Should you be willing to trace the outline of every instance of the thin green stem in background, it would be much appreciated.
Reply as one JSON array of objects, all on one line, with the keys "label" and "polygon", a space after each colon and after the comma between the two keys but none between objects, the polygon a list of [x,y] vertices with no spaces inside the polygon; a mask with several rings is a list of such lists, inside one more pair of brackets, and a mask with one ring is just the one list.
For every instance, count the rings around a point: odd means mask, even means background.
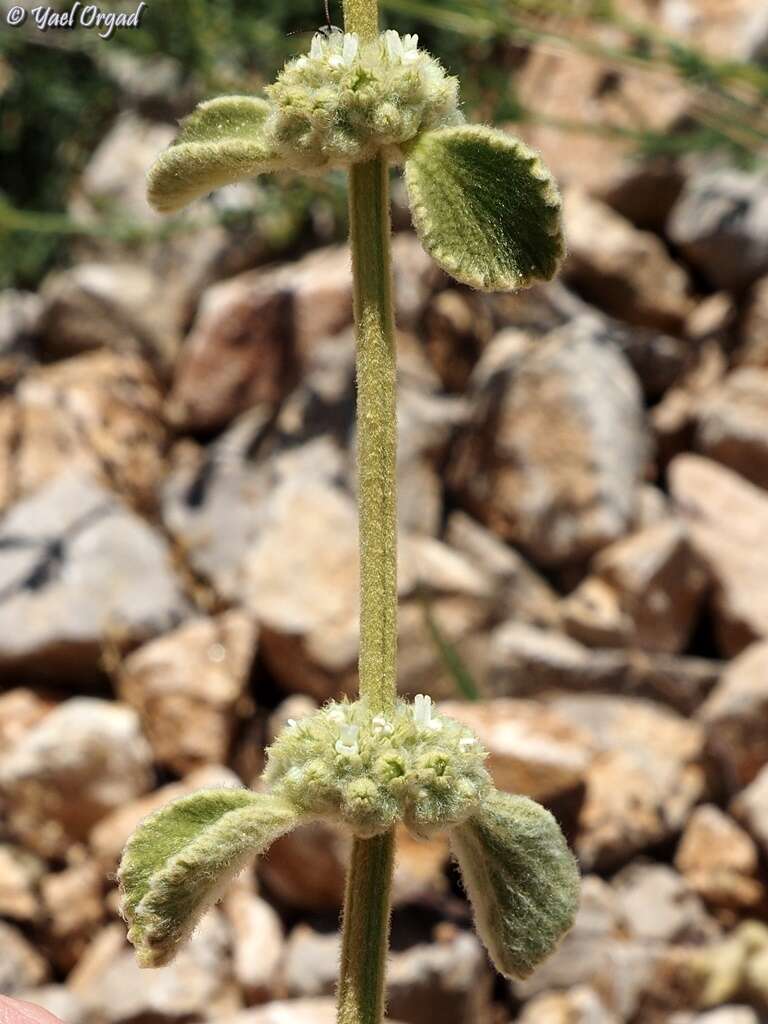
[{"label": "thin green stem in background", "polygon": [[[397,621],[396,418],[396,368],[391,273],[388,171],[385,159],[379,157],[365,164],[352,166],[349,177],[350,236],[352,250],[357,348],[357,404],[360,577],[360,694],[378,712],[387,712],[394,704],[396,693]],[[349,869],[343,917],[343,932],[338,1001],[338,1024],[380,1024],[384,1012],[385,964],[388,944],[394,843],[393,830],[383,835],[354,841]],[[374,38],[378,32],[378,0],[344,0],[345,31],[357,33],[362,40]]]}]

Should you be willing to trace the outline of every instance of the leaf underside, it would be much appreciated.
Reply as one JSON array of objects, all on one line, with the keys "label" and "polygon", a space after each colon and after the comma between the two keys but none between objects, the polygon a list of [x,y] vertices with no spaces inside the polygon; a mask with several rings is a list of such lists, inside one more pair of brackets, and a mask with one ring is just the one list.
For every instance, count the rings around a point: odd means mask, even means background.
[{"label": "leaf underside", "polygon": [[172,212],[180,209],[193,200],[217,188],[273,169],[270,153],[264,143],[262,128],[270,108],[267,102],[256,97],[226,96],[200,104],[182,123],[179,137],[156,161],[148,174],[148,198],[153,207],[160,212]]},{"label": "leaf underside", "polygon": [[579,902],[579,870],[556,821],[547,810],[528,798],[494,791],[474,817],[451,832],[451,841],[474,912],[476,928],[498,971],[509,978],[526,978],[539,963],[552,953],[573,922]]},{"label": "leaf underside", "polygon": [[405,174],[413,222],[425,248],[448,274],[472,287],[487,291],[519,289],[553,277],[564,255],[560,196],[552,179],[538,156],[520,141],[502,131],[478,125],[463,125],[426,133],[412,148],[405,163]]},{"label": "leaf underside", "polygon": [[157,967],[169,962],[192,931],[202,914],[216,902],[227,883],[254,857],[260,853],[275,839],[297,825],[297,813],[290,805],[269,795],[257,794],[244,788],[202,790],[169,804],[145,819],[132,836],[123,854],[118,874],[122,897],[122,911],[129,925],[128,939],[133,943],[141,966]]}]

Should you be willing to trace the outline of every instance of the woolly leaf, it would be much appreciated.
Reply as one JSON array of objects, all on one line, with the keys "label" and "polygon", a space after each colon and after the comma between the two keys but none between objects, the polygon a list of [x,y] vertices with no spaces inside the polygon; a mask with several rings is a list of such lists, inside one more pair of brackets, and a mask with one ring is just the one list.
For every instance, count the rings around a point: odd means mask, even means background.
[{"label": "woolly leaf", "polygon": [[463,283],[487,291],[516,289],[528,286],[538,279],[549,280],[555,273],[564,254],[560,198],[555,184],[537,154],[515,138],[495,129],[474,124],[426,132],[409,151],[404,169],[413,221],[425,248],[445,271]]},{"label": "woolly leaf", "polygon": [[284,801],[243,788],[201,790],[167,805],[144,820],[130,839],[123,854],[118,874],[122,897],[122,911],[129,925],[128,939],[133,943],[141,966],[154,967],[168,963],[192,931],[202,914],[216,902],[227,883],[255,856],[261,852],[275,839],[295,826],[298,818],[296,810]]},{"label": "woolly leaf", "polygon": [[494,790],[474,816],[451,832],[451,840],[474,911],[476,927],[498,971],[510,978],[525,978],[552,952],[573,923],[579,900],[579,873],[577,865],[553,816],[537,803],[527,798]]},{"label": "woolly leaf", "polygon": [[148,199],[159,212],[172,212],[216,188],[274,169],[276,165],[264,141],[262,129],[271,106],[264,100],[245,96],[227,96],[201,103],[192,114],[182,122],[179,138],[156,161],[148,174]]}]

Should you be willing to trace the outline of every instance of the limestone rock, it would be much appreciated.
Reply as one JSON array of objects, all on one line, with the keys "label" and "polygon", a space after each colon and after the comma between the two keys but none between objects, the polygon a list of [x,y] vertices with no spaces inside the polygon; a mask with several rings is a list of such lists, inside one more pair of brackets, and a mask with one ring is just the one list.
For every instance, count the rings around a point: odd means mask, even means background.
[{"label": "limestone rock", "polygon": [[0,916],[21,922],[32,922],[40,917],[40,909],[39,884],[45,872],[45,865],[43,861],[22,847],[5,843],[0,843]]},{"label": "limestone rock", "polygon": [[614,878],[612,883],[617,896],[617,902],[623,925],[629,935],[643,942],[663,944],[695,944],[713,940],[719,936],[719,928],[713,919],[708,916],[698,896],[689,886],[683,877],[667,865],[638,861],[621,870]]},{"label": "limestone rock", "polygon": [[705,792],[705,775],[702,762],[704,737],[700,726],[650,702],[634,698],[581,694],[557,697],[548,702],[552,710],[571,725],[589,734],[596,755],[587,768],[585,801],[581,809],[575,846],[578,857],[586,869],[618,866],[628,861],[631,856],[673,836],[681,830],[692,807]]},{"label": "limestone rock", "polygon": [[621,354],[596,340],[593,320],[577,320],[529,346],[523,339],[498,339],[490,344],[474,372],[470,397],[474,410],[471,424],[460,440],[450,479],[464,504],[496,533],[519,546],[541,565],[558,565],[583,558],[626,532],[635,512],[635,491],[642,474],[646,455],[640,394],[637,381]]},{"label": "limestone rock", "polygon": [[[244,1011],[234,1016],[217,1019],[216,1024],[336,1024],[336,1002],[333,997],[282,1000],[273,1001],[263,1006]],[[386,1017],[387,1024],[397,1024],[392,1018]]]},{"label": "limestone rock", "polygon": [[764,275],[756,282],[750,292],[741,321],[740,345],[736,353],[737,360],[740,365],[753,366],[764,368],[768,367],[768,275]]},{"label": "limestone rock", "polygon": [[117,353],[141,357],[162,374],[166,374],[180,348],[185,308],[168,287],[167,276],[156,273],[145,264],[123,260],[89,261],[50,273],[42,285],[41,346],[46,355],[53,358],[64,358],[95,349],[105,348]]},{"label": "limestone rock", "polygon": [[48,976],[48,967],[44,960],[29,943],[18,929],[0,920],[0,992],[7,995],[14,996],[47,980]]},{"label": "limestone rock", "polygon": [[27,499],[14,505],[0,523],[0,665],[61,677],[81,679],[97,671],[102,646],[108,641],[120,644],[142,640],[175,626],[188,612],[188,606],[172,568],[169,545],[154,529],[87,476],[63,473]]},{"label": "limestone rock", "polygon": [[608,1010],[594,989],[585,985],[577,985],[564,992],[542,993],[526,1003],[522,1013],[517,1019],[517,1024],[618,1024],[619,1018]]},{"label": "limestone rock", "polygon": [[616,895],[607,884],[594,875],[583,878],[581,902],[574,926],[551,957],[540,965],[526,981],[511,983],[516,997],[527,999],[554,990],[566,990],[583,985],[589,986],[600,994],[608,1019],[628,1020],[632,1018],[644,991],[651,982],[655,965],[663,949],[661,944],[641,942],[622,933],[622,919]]},{"label": "limestone rock", "polygon": [[669,1018],[669,1024],[759,1024],[759,1019],[752,1007],[732,1005],[724,1006],[699,1014],[678,1013]]},{"label": "limestone rock", "polygon": [[247,884],[240,883],[231,887],[224,900],[223,909],[231,927],[232,935],[232,971],[248,1003],[261,1002],[271,997],[277,990],[278,973],[284,952],[283,928],[279,917],[270,904],[253,893]]},{"label": "limestone rock", "polygon": [[258,862],[258,871],[269,890],[290,907],[320,912],[339,909],[343,901],[349,845],[348,836],[319,821],[303,825],[277,840]]},{"label": "limestone rock", "polygon": [[86,861],[62,871],[50,874],[42,881],[41,892],[47,917],[45,929],[45,947],[49,957],[59,969],[68,972],[76,963],[89,942],[94,932],[102,922],[104,911],[103,900],[104,876],[93,861]]},{"label": "limestone rock", "polygon": [[768,766],[763,768],[754,780],[733,799],[730,809],[734,816],[745,826],[758,842],[764,856],[768,854]]},{"label": "limestone rock", "polygon": [[630,645],[652,651],[679,653],[687,646],[707,584],[707,577],[688,541],[685,529],[677,521],[669,520],[650,527],[603,549],[593,560],[592,569],[595,577],[606,584],[615,594],[619,614],[628,627],[626,638]]},{"label": "limestone rock", "polygon": [[675,856],[675,865],[691,886],[706,902],[716,907],[748,908],[759,904],[764,895],[764,887],[758,879],[758,850],[749,835],[715,805],[707,804],[696,808],[688,821]]},{"label": "limestone rock", "polygon": [[46,366],[29,373],[15,391],[15,396],[0,403],[0,508],[5,508],[35,491],[61,473],[64,462],[68,472],[85,472],[138,506],[150,509],[155,501],[155,491],[164,471],[163,458],[167,434],[160,420],[161,399],[156,380],[146,364],[136,356],[100,351]]},{"label": "limestone rock", "polygon": [[699,717],[707,732],[708,750],[716,761],[727,788],[732,792],[743,787],[753,780],[760,770],[768,761],[768,694],[765,683],[768,670],[768,642],[760,642],[750,646],[738,657],[726,666],[720,682],[700,710]]},{"label": "limestone rock", "polygon": [[119,697],[139,712],[144,732],[152,747],[156,760],[182,774],[206,763],[226,763],[238,718],[248,709],[247,688],[257,637],[257,629],[252,619],[241,611],[233,610],[212,618],[193,619],[172,632],[150,642],[129,656],[121,665],[117,686]]},{"label": "limestone rock", "polygon": [[87,1024],[87,1015],[84,1007],[78,997],[62,984],[48,984],[22,991],[16,997],[45,1010],[67,1024]]},{"label": "limestone rock", "polygon": [[158,1021],[180,1021],[213,1017],[233,1012],[241,1006],[230,976],[227,954],[227,930],[219,911],[212,911],[203,917],[193,937],[180,951],[175,960],[161,971],[144,972],[139,968],[132,950],[122,950],[101,966],[99,971],[94,970],[86,983],[82,978],[75,989],[91,1016],[110,1024],[115,1024],[149,1018]]},{"label": "limestone rock", "polygon": [[679,455],[669,466],[670,491],[680,513],[686,522],[690,539],[697,553],[711,575],[714,584],[713,609],[718,642],[725,655],[735,655],[753,640],[768,636],[768,556],[762,541],[768,528],[768,497],[760,490],[731,471],[711,461],[695,455]]},{"label": "limestone rock", "polygon": [[639,230],[622,216],[576,187],[566,192],[564,202],[564,228],[568,243],[568,257],[564,270],[565,279],[574,285],[580,293],[610,314],[625,321],[677,332],[691,307],[690,283],[684,270],[673,261],[656,235]]},{"label": "limestone rock", "polygon": [[476,703],[442,702],[440,712],[460,721],[474,730],[490,754],[487,765],[499,789],[520,793],[545,802],[583,787],[591,759],[591,744],[585,732],[574,727],[556,713],[532,701],[499,699]]},{"label": "limestone rock", "polygon": [[395,860],[392,893],[392,902],[395,907],[408,904],[426,905],[440,904],[448,892],[448,881],[445,869],[450,859],[450,849],[447,835],[442,835],[426,840],[416,840],[401,824],[397,828]]},{"label": "limestone rock", "polygon": [[768,487],[768,370],[748,367],[735,370],[727,376],[720,387],[701,399],[698,405],[694,442],[696,449],[704,455],[725,465],[762,488]]},{"label": "limestone rock", "polygon": [[29,847],[45,854],[60,851],[72,839],[84,839],[96,821],[147,791],[151,783],[151,752],[140,731],[138,716],[130,709],[115,703],[89,698],[72,698],[59,706],[0,757],[0,789],[8,803],[11,826]]},{"label": "limestone rock", "polygon": [[42,699],[32,689],[17,687],[0,695],[0,751],[7,750],[20,739],[23,734],[40,722],[51,709],[51,703]]},{"label": "limestone rock", "polygon": [[706,276],[715,287],[735,290],[748,286],[768,270],[768,181],[764,175],[733,169],[703,169],[689,179],[670,216],[668,230],[670,237],[692,264]]}]

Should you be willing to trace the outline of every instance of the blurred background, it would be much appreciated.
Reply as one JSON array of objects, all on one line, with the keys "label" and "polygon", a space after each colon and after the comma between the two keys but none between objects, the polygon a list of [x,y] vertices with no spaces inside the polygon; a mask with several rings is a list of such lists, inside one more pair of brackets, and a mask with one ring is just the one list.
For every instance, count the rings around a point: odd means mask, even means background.
[{"label": "blurred background", "polygon": [[[558,282],[515,295],[477,295],[442,276],[415,241],[397,175],[392,182],[400,387],[400,690],[429,694],[479,731],[498,785],[544,801],[565,827],[586,875],[578,924],[554,957],[522,984],[495,978],[478,943],[445,840],[399,843],[388,1015],[404,1024],[760,1024],[768,1009],[768,3],[744,0],[385,0],[385,24],[415,33],[462,81],[466,116],[510,128],[540,150],[563,186],[569,257]],[[357,583],[354,441],[354,360],[344,178],[255,181],[221,191],[174,219],[156,217],[144,201],[144,173],[198,100],[225,92],[258,92],[326,19],[321,0],[150,0],[138,27],[101,40],[95,31],[8,25],[11,3],[1,0],[0,30],[0,991],[43,1003],[71,1024],[331,1024],[346,841],[319,824],[288,836],[235,884],[172,967],[140,974],[126,945],[111,876],[125,838],[148,811],[199,786],[258,781],[266,746],[284,722],[356,687]]]}]

